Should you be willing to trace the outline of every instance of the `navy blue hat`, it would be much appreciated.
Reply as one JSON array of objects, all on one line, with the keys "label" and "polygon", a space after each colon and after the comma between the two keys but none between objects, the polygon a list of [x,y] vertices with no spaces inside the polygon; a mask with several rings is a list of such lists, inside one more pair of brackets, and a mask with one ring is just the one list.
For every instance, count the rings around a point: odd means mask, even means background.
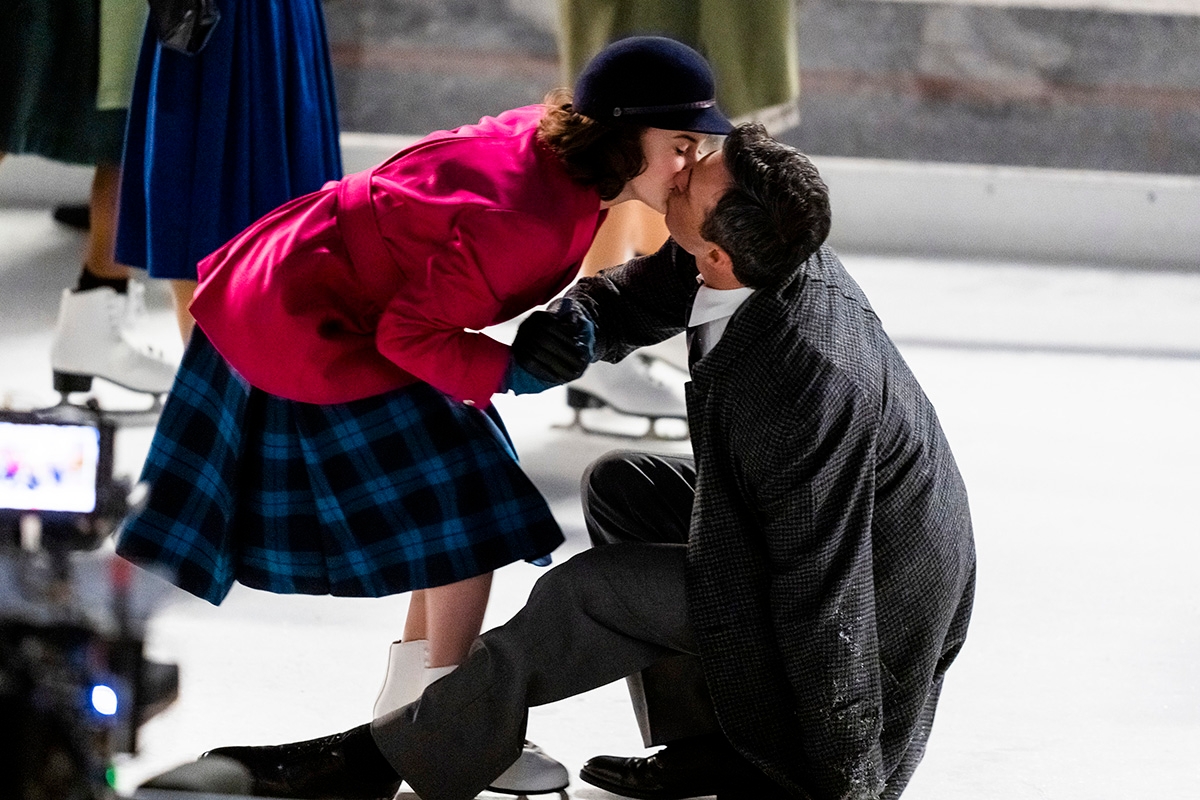
[{"label": "navy blue hat", "polygon": [[656,128],[724,135],[732,131],[732,125],[715,104],[715,82],[710,67],[703,57],[690,47],[669,38],[652,36],[636,36],[613,42],[593,58],[580,75],[574,91],[574,107],[579,113],[601,122],[627,122]]}]

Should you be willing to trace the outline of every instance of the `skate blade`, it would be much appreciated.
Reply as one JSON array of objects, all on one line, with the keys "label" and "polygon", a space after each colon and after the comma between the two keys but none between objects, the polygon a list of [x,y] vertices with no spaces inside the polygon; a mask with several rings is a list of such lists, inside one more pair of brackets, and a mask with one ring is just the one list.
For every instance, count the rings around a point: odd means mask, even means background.
[{"label": "skate blade", "polygon": [[574,408],[573,418],[569,423],[552,425],[555,429],[580,431],[586,434],[628,440],[674,442],[689,441],[690,434],[686,420],[675,417],[648,417],[623,413],[609,406],[588,409]]},{"label": "skate blade", "polygon": [[61,393],[57,405],[41,410],[45,413],[67,416],[101,418],[119,427],[152,427],[156,425],[161,415],[163,403],[160,395],[149,395],[150,403],[148,407],[138,408],[117,408],[107,407],[94,396],[82,397],[68,393]]}]

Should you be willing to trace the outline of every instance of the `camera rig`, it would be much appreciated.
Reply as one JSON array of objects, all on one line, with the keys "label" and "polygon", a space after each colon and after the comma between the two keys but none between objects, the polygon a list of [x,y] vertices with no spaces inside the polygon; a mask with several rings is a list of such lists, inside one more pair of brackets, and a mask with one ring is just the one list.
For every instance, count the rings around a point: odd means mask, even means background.
[{"label": "camera rig", "polygon": [[178,670],[172,665],[154,664],[143,659],[144,623],[151,609],[135,568],[102,547],[127,512],[130,485],[113,477],[114,424],[96,409],[62,406],[38,413],[0,410],[0,718],[16,734],[14,746],[0,748],[0,796],[17,800],[104,800],[115,796],[114,753],[135,753],[138,727],[150,716],[174,699],[178,689]]}]

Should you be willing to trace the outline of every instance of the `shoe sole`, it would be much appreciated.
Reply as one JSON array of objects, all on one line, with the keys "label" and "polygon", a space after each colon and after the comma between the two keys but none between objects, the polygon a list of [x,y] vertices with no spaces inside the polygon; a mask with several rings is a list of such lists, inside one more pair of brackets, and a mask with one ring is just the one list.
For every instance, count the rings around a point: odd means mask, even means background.
[{"label": "shoe sole", "polygon": [[704,792],[688,794],[666,794],[635,791],[616,783],[611,783],[603,779],[591,776],[581,769],[579,776],[583,781],[613,794],[623,797],[635,798],[635,800],[688,800],[692,798],[700,798],[714,796],[716,792]]},{"label": "shoe sole", "polygon": [[498,794],[502,794],[510,796],[523,797],[529,795],[552,794],[562,792],[568,788],[569,782],[553,788],[537,789],[527,789],[521,790],[491,786],[486,787],[486,791]]}]

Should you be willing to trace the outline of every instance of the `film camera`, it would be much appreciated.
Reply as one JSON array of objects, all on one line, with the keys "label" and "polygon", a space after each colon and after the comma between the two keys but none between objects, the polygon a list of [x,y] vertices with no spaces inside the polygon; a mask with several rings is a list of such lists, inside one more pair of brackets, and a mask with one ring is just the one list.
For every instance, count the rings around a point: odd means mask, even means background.
[{"label": "film camera", "polygon": [[144,624],[149,607],[133,567],[101,547],[126,513],[130,486],[113,477],[114,426],[95,411],[61,407],[44,412],[0,411],[0,716],[7,730],[17,732],[0,751],[0,797],[16,800],[99,800],[115,796],[112,755],[135,752],[139,725],[174,699],[178,690],[178,671],[173,665],[157,664],[143,659]]}]

